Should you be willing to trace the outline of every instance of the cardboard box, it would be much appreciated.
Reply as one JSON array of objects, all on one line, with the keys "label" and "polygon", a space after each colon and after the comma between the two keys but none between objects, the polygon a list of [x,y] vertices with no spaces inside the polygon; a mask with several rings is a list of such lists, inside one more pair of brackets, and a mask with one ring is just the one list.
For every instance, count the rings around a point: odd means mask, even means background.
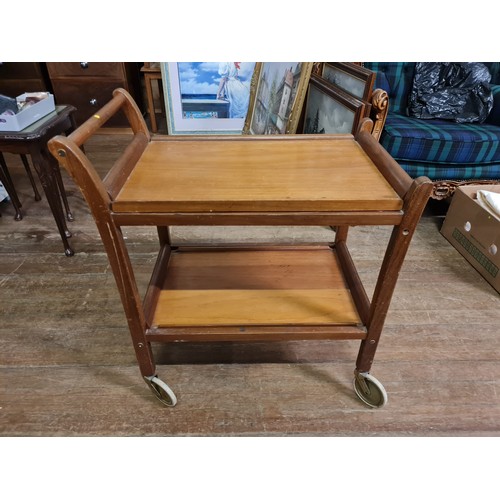
[{"label": "cardboard box", "polygon": [[441,231],[443,235],[488,282],[500,293],[500,220],[485,209],[476,201],[476,194],[478,190],[485,190],[500,193],[500,185],[471,185],[458,187],[454,194]]},{"label": "cardboard box", "polygon": [[[51,112],[55,110],[55,103],[53,95],[49,93],[48,97],[25,109],[14,115],[4,115],[0,116],[0,131],[10,131],[17,132],[22,130]],[[23,98],[25,94],[17,97],[18,100]]]}]

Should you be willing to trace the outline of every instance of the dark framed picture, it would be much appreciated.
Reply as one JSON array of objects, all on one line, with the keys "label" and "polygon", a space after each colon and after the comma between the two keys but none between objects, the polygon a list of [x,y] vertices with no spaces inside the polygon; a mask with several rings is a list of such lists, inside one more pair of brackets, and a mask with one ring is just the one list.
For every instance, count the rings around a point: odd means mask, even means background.
[{"label": "dark framed picture", "polygon": [[334,86],[324,79],[318,76],[313,74],[310,79],[305,107],[303,126],[303,134],[355,134],[360,120],[365,114],[365,103],[349,94]]},{"label": "dark framed picture", "polygon": [[369,102],[370,100],[375,78],[375,72],[367,69],[359,65],[351,63],[335,62],[323,62],[320,71],[320,76],[329,82],[335,85],[346,92],[359,99]]},{"label": "dark framed picture", "polygon": [[244,125],[249,103],[250,91],[250,83],[253,73],[255,62],[170,62],[160,64],[164,91],[168,130],[169,135],[186,134],[241,134]]},{"label": "dark framed picture", "polygon": [[292,134],[296,132],[306,94],[313,63],[303,62],[266,62],[256,63],[251,85],[250,102],[243,133],[259,135],[274,134]]}]

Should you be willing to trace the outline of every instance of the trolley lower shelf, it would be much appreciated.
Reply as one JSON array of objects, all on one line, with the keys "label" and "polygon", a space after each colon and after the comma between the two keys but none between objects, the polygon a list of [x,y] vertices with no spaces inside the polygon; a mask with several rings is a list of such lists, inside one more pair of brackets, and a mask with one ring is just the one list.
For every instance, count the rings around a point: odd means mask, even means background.
[{"label": "trolley lower shelf", "polygon": [[145,303],[148,322],[151,326],[146,334],[149,339],[159,341],[220,340],[349,339],[364,339],[366,333],[334,250],[327,245],[314,247],[272,248],[182,248],[169,252],[161,252]]}]

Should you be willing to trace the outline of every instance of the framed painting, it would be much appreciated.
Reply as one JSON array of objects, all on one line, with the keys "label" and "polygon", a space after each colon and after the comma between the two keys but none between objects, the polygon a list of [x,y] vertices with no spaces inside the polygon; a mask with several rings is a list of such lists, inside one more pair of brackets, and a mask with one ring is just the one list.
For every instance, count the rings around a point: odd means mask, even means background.
[{"label": "framed painting", "polygon": [[333,62],[324,62],[321,67],[321,71],[320,75],[326,80],[359,99],[364,100],[369,102],[370,100],[375,78],[375,73],[359,65],[351,63]]},{"label": "framed painting", "polygon": [[306,94],[313,63],[303,62],[266,62],[256,63],[251,85],[250,102],[243,133],[259,135],[276,134],[292,134],[296,132]]},{"label": "framed painting", "polygon": [[241,134],[244,125],[250,98],[250,84],[254,69],[255,63],[251,62],[169,62],[160,64],[164,91],[168,133],[172,135],[185,134]]},{"label": "framed painting", "polygon": [[349,94],[335,87],[322,78],[316,75],[312,75],[310,79],[305,107],[303,126],[302,134],[355,134],[360,120],[364,115],[365,111],[365,103],[359,99],[355,98]]}]

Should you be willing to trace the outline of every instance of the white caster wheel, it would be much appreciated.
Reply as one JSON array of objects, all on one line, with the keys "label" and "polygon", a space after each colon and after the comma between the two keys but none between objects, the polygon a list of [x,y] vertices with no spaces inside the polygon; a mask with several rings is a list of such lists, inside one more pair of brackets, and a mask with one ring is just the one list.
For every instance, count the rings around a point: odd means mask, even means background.
[{"label": "white caster wheel", "polygon": [[374,377],[368,373],[361,373],[356,371],[354,381],[354,389],[358,397],[367,405],[373,408],[379,408],[385,405],[388,399],[387,394],[382,384]]},{"label": "white caster wheel", "polygon": [[174,393],[166,383],[156,376],[149,377],[144,377],[147,383],[151,389],[153,393],[164,405],[172,407],[177,404],[177,399]]}]

